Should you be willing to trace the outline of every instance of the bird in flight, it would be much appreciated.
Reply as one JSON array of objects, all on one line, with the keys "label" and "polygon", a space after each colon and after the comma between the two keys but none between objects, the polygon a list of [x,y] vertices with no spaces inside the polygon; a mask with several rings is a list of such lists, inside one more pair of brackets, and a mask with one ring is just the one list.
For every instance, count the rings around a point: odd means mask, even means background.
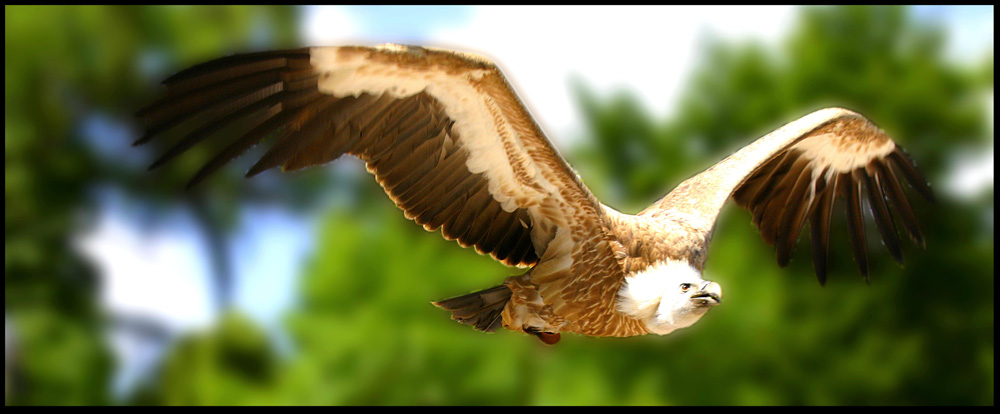
[{"label": "bird in flight", "polygon": [[723,299],[720,284],[702,279],[710,240],[721,208],[730,198],[749,211],[765,242],[776,247],[778,265],[786,266],[801,229],[809,221],[815,274],[825,284],[829,233],[835,198],[845,199],[849,238],[860,273],[869,278],[862,200],[867,199],[879,234],[892,257],[902,264],[902,253],[893,213],[914,243],[925,245],[902,182],[933,202],[933,193],[909,156],[879,128],[857,113],[841,108],[825,108],[801,117],[755,141],[706,170],[681,183],[660,200],[636,215],[621,213],[601,203],[553,147],[495,64],[479,55],[425,47],[385,44],[378,46],[317,47],[233,55],[196,65],[165,79],[166,96],[136,113],[148,126],[137,146],[183,124],[200,121],[149,167],[156,168],[227,127],[243,133],[208,161],[187,184],[193,185],[267,137],[276,136],[274,143],[247,173],[248,178],[278,165],[284,172],[327,163],[347,153],[364,161],[368,170],[409,220],[512,267],[529,268],[524,274],[509,277],[495,287],[434,303],[460,322],[490,333],[501,327],[534,335],[549,345],[558,342],[562,331],[594,336],[664,335],[693,324]]}]

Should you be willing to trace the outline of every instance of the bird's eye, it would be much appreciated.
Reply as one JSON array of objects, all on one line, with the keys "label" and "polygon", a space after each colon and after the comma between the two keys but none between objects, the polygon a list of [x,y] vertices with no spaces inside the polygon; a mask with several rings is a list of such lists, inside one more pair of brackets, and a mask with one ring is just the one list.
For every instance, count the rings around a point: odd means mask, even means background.
[{"label": "bird's eye", "polygon": [[691,289],[693,285],[689,283],[681,283],[680,286],[682,292],[686,292]]}]

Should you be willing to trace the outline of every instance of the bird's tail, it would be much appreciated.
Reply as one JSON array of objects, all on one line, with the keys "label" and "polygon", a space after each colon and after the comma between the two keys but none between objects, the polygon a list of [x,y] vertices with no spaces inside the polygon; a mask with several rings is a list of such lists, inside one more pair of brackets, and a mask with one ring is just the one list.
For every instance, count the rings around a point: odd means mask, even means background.
[{"label": "bird's tail", "polygon": [[480,330],[488,332],[493,332],[502,325],[502,318],[501,314],[505,306],[510,299],[512,294],[511,290],[506,285],[500,285],[495,287],[461,296],[434,302],[433,305],[452,312],[452,319]]}]

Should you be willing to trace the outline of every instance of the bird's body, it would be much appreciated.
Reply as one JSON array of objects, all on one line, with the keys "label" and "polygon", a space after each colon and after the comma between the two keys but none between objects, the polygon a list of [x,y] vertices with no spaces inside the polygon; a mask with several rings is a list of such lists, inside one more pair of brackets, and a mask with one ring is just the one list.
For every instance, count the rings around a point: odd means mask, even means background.
[{"label": "bird's body", "polygon": [[248,176],[279,165],[286,171],[326,163],[346,153],[360,158],[405,215],[428,229],[514,267],[531,267],[525,274],[507,278],[500,286],[434,303],[452,312],[455,319],[489,332],[500,326],[536,335],[548,344],[556,342],[561,331],[597,336],[663,335],[692,324],[722,299],[719,284],[701,280],[718,212],[729,197],[752,212],[764,239],[777,247],[779,264],[784,265],[807,217],[811,224],[817,275],[824,282],[829,219],[835,196],[847,199],[851,238],[860,270],[868,277],[860,199],[867,194],[881,235],[894,258],[902,257],[889,204],[895,207],[908,234],[919,244],[923,241],[898,176],[929,198],[931,192],[908,158],[881,130],[854,112],[838,108],[818,110],[775,131],[688,180],[638,215],[624,214],[600,203],[551,145],[496,66],[479,55],[392,44],[373,47],[327,47],[231,56],[192,67],[166,80],[168,96],[139,112],[150,128],[140,143],[201,113],[209,121],[195,129],[152,165],[159,166],[230,123],[244,125],[245,133],[214,158],[191,181],[196,182],[278,129],[280,138],[249,172]]}]

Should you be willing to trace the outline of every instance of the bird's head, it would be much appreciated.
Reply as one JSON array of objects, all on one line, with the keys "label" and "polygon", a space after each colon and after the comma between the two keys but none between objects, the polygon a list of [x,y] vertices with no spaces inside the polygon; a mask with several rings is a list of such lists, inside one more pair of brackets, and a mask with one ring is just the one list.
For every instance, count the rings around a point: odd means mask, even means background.
[{"label": "bird's head", "polygon": [[721,286],[717,283],[703,280],[699,271],[685,261],[666,260],[655,264],[644,269],[627,275],[618,295],[617,310],[629,316],[641,320],[650,332],[662,335],[670,333],[674,330],[691,326],[712,307],[719,304],[722,298]]}]

